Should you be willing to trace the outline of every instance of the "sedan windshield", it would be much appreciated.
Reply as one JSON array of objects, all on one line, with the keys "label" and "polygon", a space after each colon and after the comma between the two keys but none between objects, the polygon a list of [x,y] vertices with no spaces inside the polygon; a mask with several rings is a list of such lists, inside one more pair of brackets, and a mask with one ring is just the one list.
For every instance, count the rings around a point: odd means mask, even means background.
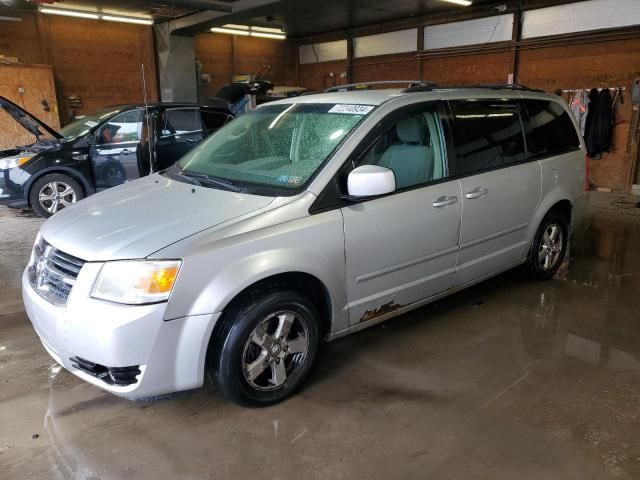
[{"label": "sedan windshield", "polygon": [[111,107],[99,111],[92,115],[84,116],[74,121],[60,130],[61,135],[63,135],[65,141],[72,140],[88,133],[91,129],[114,115],[120,111],[122,107]]},{"label": "sedan windshield", "polygon": [[177,164],[184,174],[205,176],[240,186],[255,185],[272,188],[299,189],[314,175],[338,145],[374,107],[365,105],[294,103],[286,104],[268,105],[244,114],[221,129],[205,142],[182,158]]}]

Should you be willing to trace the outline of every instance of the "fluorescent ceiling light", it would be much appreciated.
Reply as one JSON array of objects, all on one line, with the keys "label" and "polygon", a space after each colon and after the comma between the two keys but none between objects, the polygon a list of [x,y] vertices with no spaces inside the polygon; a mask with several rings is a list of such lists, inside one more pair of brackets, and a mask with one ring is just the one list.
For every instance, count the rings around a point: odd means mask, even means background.
[{"label": "fluorescent ceiling light", "polygon": [[99,19],[99,15],[94,13],[76,11],[63,9],[53,8],[42,8],[38,11],[42,12],[40,13],[68,16],[80,18],[93,19]]},{"label": "fluorescent ceiling light", "polygon": [[266,33],[258,32],[251,32],[251,36],[256,37],[260,37],[274,39],[285,39],[287,35],[281,34]]},{"label": "fluorescent ceiling light", "polygon": [[21,22],[23,19],[20,17],[16,17],[0,16],[0,21],[8,21]]},{"label": "fluorescent ceiling light", "polygon": [[226,24],[222,26],[224,27],[222,28],[234,29],[245,30],[249,30],[249,26],[244,25],[230,24]]},{"label": "fluorescent ceiling light", "polygon": [[258,37],[274,39],[286,39],[286,34],[280,29],[274,28],[250,26],[233,24],[226,24],[221,27],[211,28],[212,32]]},{"label": "fluorescent ceiling light", "polygon": [[152,25],[154,20],[141,18],[125,17],[109,15],[102,15],[101,18],[102,20],[118,22],[137,24],[144,25]]},{"label": "fluorescent ceiling light", "polygon": [[439,0],[442,1],[454,4],[467,7],[472,5],[473,2],[470,0]]},{"label": "fluorescent ceiling light", "polygon": [[281,29],[275,28],[266,27],[252,26],[251,29],[253,31],[272,33],[283,35],[284,33]]},{"label": "fluorescent ceiling light", "polygon": [[128,23],[144,25],[153,25],[153,19],[138,17],[129,17],[114,15],[102,14],[95,12],[87,12],[71,10],[60,8],[53,8],[43,7],[39,9],[40,13],[68,16],[80,18],[92,19]]},{"label": "fluorescent ceiling light", "polygon": [[210,29],[212,32],[221,33],[240,35],[249,36],[250,33],[247,31],[230,29],[226,28],[217,28],[215,27]]}]

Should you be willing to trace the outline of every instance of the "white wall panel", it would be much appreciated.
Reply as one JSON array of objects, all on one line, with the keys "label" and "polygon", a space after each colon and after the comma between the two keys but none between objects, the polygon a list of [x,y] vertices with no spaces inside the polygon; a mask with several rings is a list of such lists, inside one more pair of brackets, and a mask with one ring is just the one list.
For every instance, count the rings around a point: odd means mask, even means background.
[{"label": "white wall panel", "polygon": [[508,41],[512,39],[513,19],[513,14],[506,14],[497,16],[431,26],[425,27],[424,32],[425,49],[430,50],[434,49],[445,48],[504,41]]},{"label": "white wall panel", "polygon": [[340,40],[338,41],[303,45],[299,47],[300,64],[305,64],[330,61],[346,59],[347,57],[347,40]]},{"label": "white wall panel", "polygon": [[417,41],[418,29],[405,30],[354,38],[354,57],[357,58],[380,55],[417,51]]},{"label": "white wall panel", "polygon": [[522,38],[530,38],[593,30],[630,26],[640,24],[640,0],[590,0],[576,3],[527,11],[523,13],[523,23]]}]

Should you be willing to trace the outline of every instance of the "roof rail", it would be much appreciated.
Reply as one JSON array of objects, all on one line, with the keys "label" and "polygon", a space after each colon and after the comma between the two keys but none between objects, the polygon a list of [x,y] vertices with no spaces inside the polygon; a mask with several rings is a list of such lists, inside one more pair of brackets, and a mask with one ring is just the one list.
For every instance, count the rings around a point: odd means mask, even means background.
[{"label": "roof rail", "polygon": [[546,93],[544,90],[531,88],[520,84],[479,84],[457,85],[443,85],[431,84],[426,87],[421,85],[412,86],[401,91],[404,93],[431,91],[434,89],[470,89],[477,88],[497,90],[503,90],[526,91],[542,93]]},{"label": "roof rail", "polygon": [[409,85],[409,88],[420,87],[427,87],[433,83],[419,80],[389,80],[387,81],[378,81],[364,82],[354,83],[342,85],[337,85],[324,90],[324,94],[325,93],[347,90],[352,89],[359,87],[365,87],[377,85],[400,84],[404,84]]}]

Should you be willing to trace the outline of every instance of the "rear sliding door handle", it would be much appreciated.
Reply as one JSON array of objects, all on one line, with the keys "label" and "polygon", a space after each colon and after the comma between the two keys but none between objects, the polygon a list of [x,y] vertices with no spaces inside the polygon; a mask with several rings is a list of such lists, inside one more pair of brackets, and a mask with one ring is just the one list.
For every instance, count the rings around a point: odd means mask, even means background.
[{"label": "rear sliding door handle", "polygon": [[482,197],[488,194],[488,189],[482,187],[478,187],[473,190],[465,194],[466,199],[474,199]]},{"label": "rear sliding door handle", "polygon": [[459,199],[455,196],[443,196],[439,198],[433,203],[433,207],[439,208],[446,207],[444,206],[455,204],[458,200]]}]

